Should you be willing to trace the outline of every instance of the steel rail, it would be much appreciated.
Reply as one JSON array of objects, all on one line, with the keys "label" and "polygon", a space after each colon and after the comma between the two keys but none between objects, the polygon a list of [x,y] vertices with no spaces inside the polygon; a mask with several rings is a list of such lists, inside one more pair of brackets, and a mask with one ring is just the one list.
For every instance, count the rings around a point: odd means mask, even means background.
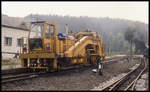
[{"label": "steel rail", "polygon": [[[132,73],[139,68],[142,62],[141,61],[140,65],[139,65],[134,69],[129,72],[125,75],[119,79],[112,83],[107,86],[106,86],[99,90],[102,90],[100,91],[107,90],[111,91],[112,90],[121,82]],[[133,86],[132,85],[134,82],[129,85],[129,86]]]},{"label": "steel rail", "polygon": [[123,56],[125,57],[117,57],[110,59],[107,60],[107,59],[103,62],[105,63],[109,63],[110,62],[123,60],[127,58],[127,56]]},{"label": "steel rail", "polygon": [[27,74],[21,74],[15,75],[4,77],[2,77],[2,83],[13,82],[14,81],[26,79],[32,78],[37,76],[37,74],[35,73],[29,73]]},{"label": "steel rail", "polygon": [[[24,73],[15,75],[11,75],[7,76],[6,75],[3,77],[2,78],[2,83],[5,83],[14,81],[26,79],[33,78],[39,75],[39,74],[43,74],[41,73],[37,73],[33,72],[35,73],[31,72],[33,73],[29,72],[28,73],[26,72]],[[72,68],[74,67],[68,68],[67,68],[63,70],[62,71],[73,70],[74,69],[81,68],[81,65],[80,67],[76,67]],[[123,57],[119,58],[117,57],[118,60],[123,59],[125,58]],[[51,71],[51,73],[58,72],[56,71]],[[115,61],[117,59],[115,58],[111,59]],[[90,65],[86,66],[86,67],[90,67],[88,66]],[[116,80],[116,82],[117,82],[117,81]],[[60,72],[61,72],[61,71],[60,71]]]},{"label": "steel rail", "polygon": [[[26,73],[21,74],[13,75],[10,76],[10,75],[3,77],[2,78],[2,83],[6,83],[14,81],[22,80],[27,79],[34,78],[38,76],[40,76],[44,74],[47,74],[47,72],[33,72],[35,73],[30,73],[24,74]],[[57,71],[52,71],[50,72],[51,74],[56,73],[60,72],[58,73],[65,72],[69,72],[76,69],[87,68],[91,66],[81,66],[83,67],[79,66],[81,67],[77,66],[75,67],[70,67],[59,71],[55,70]]]},{"label": "steel rail", "polygon": [[34,73],[25,73],[27,74],[22,73],[24,74],[19,74],[14,76],[10,75],[5,77],[2,77],[2,79],[9,79],[18,77],[27,76],[32,74],[36,74]]},{"label": "steel rail", "polygon": [[144,59],[144,63],[145,67],[144,68],[135,79],[129,86],[124,89],[124,91],[130,90],[134,90],[135,85],[137,81],[145,70],[146,70],[147,66],[146,68],[146,61]]}]

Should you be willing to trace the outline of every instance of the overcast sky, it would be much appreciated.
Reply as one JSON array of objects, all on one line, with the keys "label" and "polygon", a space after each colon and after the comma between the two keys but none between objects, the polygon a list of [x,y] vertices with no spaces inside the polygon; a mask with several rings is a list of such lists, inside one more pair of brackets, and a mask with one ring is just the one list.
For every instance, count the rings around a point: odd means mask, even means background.
[{"label": "overcast sky", "polygon": [[80,17],[78,16],[100,17],[104,17],[117,18],[127,19],[136,21],[140,21],[146,23],[148,23],[148,6],[149,8],[148,2],[80,2],[53,2],[17,2],[13,1],[15,2],[2,2],[2,14],[5,14],[9,16],[18,17],[24,17],[31,13],[34,14],[51,14],[51,15],[55,14],[64,16],[67,15]]}]

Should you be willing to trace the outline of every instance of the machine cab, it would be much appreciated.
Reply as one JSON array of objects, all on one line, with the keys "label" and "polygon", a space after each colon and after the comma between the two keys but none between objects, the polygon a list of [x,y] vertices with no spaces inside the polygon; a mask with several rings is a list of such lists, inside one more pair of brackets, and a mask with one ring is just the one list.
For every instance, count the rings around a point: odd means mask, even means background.
[{"label": "machine cab", "polygon": [[56,35],[56,24],[55,20],[53,24],[48,22],[42,21],[38,21],[36,22],[31,22],[30,31],[28,37],[28,45],[27,45],[23,44],[24,48],[23,46],[23,49],[27,47],[28,46],[28,52],[30,53],[39,51],[42,52],[54,52],[54,47]]}]

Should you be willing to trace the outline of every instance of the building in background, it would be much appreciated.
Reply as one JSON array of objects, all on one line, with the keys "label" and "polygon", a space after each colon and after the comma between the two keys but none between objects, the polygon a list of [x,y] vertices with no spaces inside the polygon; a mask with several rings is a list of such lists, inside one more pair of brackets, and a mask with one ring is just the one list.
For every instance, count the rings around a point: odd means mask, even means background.
[{"label": "building in background", "polygon": [[15,57],[15,53],[16,54],[21,52],[21,37],[27,37],[29,32],[29,31],[28,29],[24,29],[22,28],[16,27],[5,25],[1,25],[1,34],[2,32],[1,37],[1,47],[2,55],[2,59],[9,59]]}]

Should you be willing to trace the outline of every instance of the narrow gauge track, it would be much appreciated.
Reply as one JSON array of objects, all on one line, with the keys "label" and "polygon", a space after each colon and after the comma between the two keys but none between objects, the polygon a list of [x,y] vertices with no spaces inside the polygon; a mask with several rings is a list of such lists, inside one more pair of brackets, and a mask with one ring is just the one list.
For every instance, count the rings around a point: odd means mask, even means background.
[{"label": "narrow gauge track", "polygon": [[64,70],[60,70],[56,71],[58,70],[47,72],[29,72],[18,74],[11,74],[10,76],[10,74],[7,76],[8,75],[2,76],[1,80],[2,78],[2,83],[8,83],[21,80],[29,79],[38,77],[48,75],[59,75],[67,73],[78,72],[84,70],[85,70],[91,67],[92,69],[93,66],[88,65],[86,66],[78,66],[65,68]]},{"label": "narrow gauge track", "polygon": [[15,81],[26,79],[33,78],[37,76],[37,74],[35,73],[21,73],[23,74],[11,75],[3,77],[2,78],[2,83],[6,83],[10,82]]},{"label": "narrow gauge track", "polygon": [[136,82],[143,72],[145,71],[146,67],[146,61],[141,59],[141,62],[139,66],[138,64],[138,67],[134,69],[129,72],[124,76],[118,80],[112,83],[107,86],[102,88],[102,89],[99,90],[103,91],[107,91],[105,90],[110,91],[120,90],[125,91],[130,90],[134,90],[134,87]]},{"label": "narrow gauge track", "polygon": [[118,61],[129,58],[126,56],[122,56],[124,57],[116,57],[110,58],[105,60],[104,63],[108,63],[112,61]]},{"label": "narrow gauge track", "polygon": [[30,69],[26,68],[15,68],[17,69],[12,69],[2,70],[1,74],[2,76],[9,75],[13,75],[21,73],[27,73],[32,72]]},{"label": "narrow gauge track", "polygon": [[107,58],[104,62],[104,64],[117,61],[119,61],[129,58],[126,56],[122,57],[116,57],[112,59],[108,59],[107,61]]},{"label": "narrow gauge track", "polygon": [[[32,71],[28,72],[30,71],[21,73],[20,74],[16,73],[12,74],[14,73],[3,74],[2,79],[2,83],[8,83],[9,82],[22,80],[34,78],[40,76],[47,75],[48,74],[49,75],[54,74],[58,74],[69,73],[73,71],[75,72],[76,71],[81,71],[89,68],[90,67],[96,68],[95,67],[88,65],[84,66],[81,66],[69,67],[62,70],[56,71],[57,70],[53,71],[46,73],[48,72],[30,72]],[[111,59],[112,63],[114,61],[117,61],[125,59],[125,57],[119,57]]]},{"label": "narrow gauge track", "polygon": [[137,81],[145,70],[146,70],[147,66],[146,67],[147,63],[145,59],[144,62],[144,66],[145,64],[144,68],[135,79],[132,83],[129,84],[131,85],[127,85],[129,86],[125,89],[124,90],[124,91],[131,90],[133,91],[136,83]]}]

